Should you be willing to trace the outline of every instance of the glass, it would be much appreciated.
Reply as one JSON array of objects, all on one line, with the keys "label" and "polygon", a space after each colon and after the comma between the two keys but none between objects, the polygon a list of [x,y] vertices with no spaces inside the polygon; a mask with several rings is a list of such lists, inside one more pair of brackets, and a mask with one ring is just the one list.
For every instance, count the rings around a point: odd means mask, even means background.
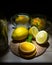
[{"label": "glass", "polygon": [[[30,19],[31,18],[29,14],[25,13],[20,13],[18,14],[14,14],[16,15],[12,16],[10,20],[13,26],[13,28],[15,28],[19,26],[25,26],[27,28],[31,27],[29,23]],[[22,19],[24,18],[20,19],[19,18],[20,16],[24,16],[26,18]],[[18,22],[16,22],[16,20],[14,19],[18,18]],[[28,22],[25,20],[29,19]]]}]

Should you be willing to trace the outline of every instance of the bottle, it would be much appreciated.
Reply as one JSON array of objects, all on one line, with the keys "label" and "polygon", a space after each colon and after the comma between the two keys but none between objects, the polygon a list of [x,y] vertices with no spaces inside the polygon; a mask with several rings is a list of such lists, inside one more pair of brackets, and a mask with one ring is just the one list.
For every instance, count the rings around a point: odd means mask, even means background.
[{"label": "bottle", "polygon": [[7,27],[8,29],[7,20],[3,19],[0,19],[0,54],[7,50],[8,46],[8,32],[7,34],[8,31]]}]

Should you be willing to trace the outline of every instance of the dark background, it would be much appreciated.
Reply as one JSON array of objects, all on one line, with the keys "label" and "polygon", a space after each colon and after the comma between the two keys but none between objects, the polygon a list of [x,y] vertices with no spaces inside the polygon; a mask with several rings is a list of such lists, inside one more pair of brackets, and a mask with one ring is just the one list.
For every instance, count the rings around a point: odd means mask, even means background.
[{"label": "dark background", "polygon": [[[15,1],[16,0],[12,1],[14,0],[10,1],[6,0],[8,1],[3,0],[5,1],[3,1],[1,2],[0,0],[0,18],[5,18],[9,19],[14,15],[20,13],[27,13],[31,15],[34,14],[40,14],[45,15],[50,19],[52,20],[52,4],[51,0],[47,1],[49,0],[40,0],[42,1],[38,0],[34,0],[30,1],[31,0],[27,1],[24,0],[23,2],[22,0],[18,1],[19,0]],[[41,63],[41,65],[42,65],[42,64]]]},{"label": "dark background", "polygon": [[9,18],[16,14],[21,13],[27,13],[31,15],[34,14],[41,14],[45,15],[49,18],[51,19],[52,17],[52,4],[51,0],[47,1],[49,0],[44,1],[44,0],[39,1],[41,0],[35,0],[29,1],[31,0],[27,1],[23,0],[25,1],[20,0],[22,1],[18,0],[20,1],[12,1],[2,2],[4,1],[0,2],[0,18],[4,18],[11,19]]}]

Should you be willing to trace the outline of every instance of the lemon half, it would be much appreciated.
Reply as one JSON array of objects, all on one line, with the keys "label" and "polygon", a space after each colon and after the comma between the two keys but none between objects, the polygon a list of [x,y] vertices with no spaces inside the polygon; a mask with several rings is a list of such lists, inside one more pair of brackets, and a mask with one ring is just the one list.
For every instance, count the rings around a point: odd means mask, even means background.
[{"label": "lemon half", "polygon": [[35,39],[38,32],[39,32],[37,27],[33,26],[29,29],[29,34],[32,34]]},{"label": "lemon half", "polygon": [[19,47],[22,52],[25,53],[30,53],[36,50],[36,49],[35,45],[29,42],[25,42],[27,41],[20,43]]},{"label": "lemon half", "polygon": [[43,44],[47,41],[48,37],[48,33],[45,31],[43,30],[39,32],[36,36],[36,42],[40,44]]}]

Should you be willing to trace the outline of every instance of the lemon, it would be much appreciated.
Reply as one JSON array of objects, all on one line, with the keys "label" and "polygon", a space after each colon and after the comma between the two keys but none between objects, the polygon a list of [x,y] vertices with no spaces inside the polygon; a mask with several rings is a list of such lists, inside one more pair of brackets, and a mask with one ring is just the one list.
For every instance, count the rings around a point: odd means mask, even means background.
[{"label": "lemon", "polygon": [[30,42],[24,41],[25,42],[21,42],[19,45],[19,52],[22,57],[30,59],[28,58],[30,58],[34,57],[36,54],[36,46],[34,44]]},{"label": "lemon", "polygon": [[38,32],[39,32],[37,27],[33,26],[29,29],[29,34],[32,34],[35,39]]},{"label": "lemon", "polygon": [[48,37],[48,33],[45,31],[43,30],[39,32],[38,33],[36,36],[36,42],[39,44],[43,44],[47,41]]},{"label": "lemon", "polygon": [[25,42],[27,41],[20,43],[19,47],[22,52],[26,53],[30,53],[36,50],[36,49],[35,45],[29,42]]},{"label": "lemon", "polygon": [[13,41],[14,40],[21,40],[25,39],[28,35],[28,29],[27,28],[23,26],[20,26],[15,29],[14,30],[12,34]]},{"label": "lemon", "polygon": [[19,46],[20,51],[19,52],[22,57],[27,58],[28,58],[28,59],[33,57],[33,55],[34,57],[36,53],[36,49],[35,45],[30,42],[25,41],[25,42],[20,43]]},{"label": "lemon", "polygon": [[32,52],[34,53],[28,54],[24,54],[20,53],[21,56],[27,59],[33,58],[36,54],[36,51]]},{"label": "lemon", "polygon": [[18,17],[16,17],[15,21],[17,22],[15,23],[20,23],[24,24],[28,22],[29,21],[29,17],[26,15],[18,15]]}]

